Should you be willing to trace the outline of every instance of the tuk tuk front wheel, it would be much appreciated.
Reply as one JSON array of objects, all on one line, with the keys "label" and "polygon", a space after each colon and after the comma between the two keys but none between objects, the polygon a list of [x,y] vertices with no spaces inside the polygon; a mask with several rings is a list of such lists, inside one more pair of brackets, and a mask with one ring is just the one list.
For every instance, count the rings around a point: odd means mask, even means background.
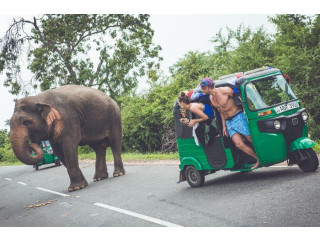
[{"label": "tuk tuk front wheel", "polygon": [[298,162],[298,165],[302,171],[307,172],[312,172],[317,170],[319,165],[318,157],[317,156],[313,149],[309,148],[310,149],[306,149],[300,150],[302,155],[304,158],[302,161]]},{"label": "tuk tuk front wheel", "polygon": [[37,164],[33,165],[33,168],[35,168],[36,172],[39,168],[39,164],[35,163]]},{"label": "tuk tuk front wheel", "polygon": [[205,181],[205,176],[203,172],[202,171],[198,171],[194,166],[188,166],[185,171],[185,176],[187,181],[191,187],[195,188],[203,186],[203,185]]}]

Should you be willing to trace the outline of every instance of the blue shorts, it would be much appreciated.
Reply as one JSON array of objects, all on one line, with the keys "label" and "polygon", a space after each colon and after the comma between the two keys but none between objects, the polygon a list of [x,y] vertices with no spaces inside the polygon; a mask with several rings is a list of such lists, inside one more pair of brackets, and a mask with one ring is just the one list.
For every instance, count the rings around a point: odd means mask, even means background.
[{"label": "blue shorts", "polygon": [[230,136],[231,139],[232,137],[235,133],[239,133],[245,136],[251,135],[250,134],[249,129],[247,123],[246,118],[243,112],[240,113],[235,116],[235,117],[230,120],[226,120],[226,124],[229,136]]}]

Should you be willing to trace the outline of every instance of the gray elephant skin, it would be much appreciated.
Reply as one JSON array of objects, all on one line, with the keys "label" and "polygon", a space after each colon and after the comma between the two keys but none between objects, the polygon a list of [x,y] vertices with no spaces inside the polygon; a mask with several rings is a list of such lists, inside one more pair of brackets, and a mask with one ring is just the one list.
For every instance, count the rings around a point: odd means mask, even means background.
[{"label": "gray elephant skin", "polygon": [[120,176],[125,174],[123,163],[121,158],[122,138],[122,129],[120,109],[114,100],[100,91],[92,88],[72,85],[68,85],[45,91],[35,96],[29,96],[21,99],[16,103],[13,115],[10,121],[10,136],[13,150],[17,158],[22,162],[29,165],[33,165],[39,162],[43,159],[43,152],[39,144],[43,140],[49,140],[54,152],[67,169],[70,180],[70,185],[67,191],[73,191],[81,189],[88,185],[79,167],[78,156],[77,150],[79,146],[88,145],[96,152],[96,168],[94,178],[94,182],[108,178],[106,159],[106,151],[107,147],[111,147],[114,158],[114,177]]}]

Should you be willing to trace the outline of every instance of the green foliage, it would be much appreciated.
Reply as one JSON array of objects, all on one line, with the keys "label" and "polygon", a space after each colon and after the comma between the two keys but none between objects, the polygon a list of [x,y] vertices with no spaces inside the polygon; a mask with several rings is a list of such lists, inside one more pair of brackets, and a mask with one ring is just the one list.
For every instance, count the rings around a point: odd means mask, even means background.
[{"label": "green foliage", "polygon": [[[152,43],[154,32],[149,25],[149,15],[110,14],[106,15],[86,14],[47,14],[38,19],[27,20],[22,18],[14,21],[10,26],[4,38],[0,40],[0,73],[6,71],[7,78],[4,85],[11,88],[11,93],[16,95],[20,93],[29,94],[19,77],[21,57],[26,45],[29,63],[28,67],[34,75],[29,81],[33,88],[39,88],[43,91],[60,85],[73,84],[94,87],[109,94],[114,99],[122,95],[129,94],[137,87],[138,79],[143,76],[149,77],[152,82],[158,77],[155,72],[159,67],[159,62],[162,58],[158,54],[162,47]],[[26,31],[30,27],[32,32]]]},{"label": "green foliage", "polygon": [[316,144],[313,148],[314,151],[318,154],[320,154],[320,143],[318,142],[316,142]]},{"label": "green foliage", "polygon": [[19,161],[15,156],[13,152],[11,144],[9,135],[7,131],[8,130],[0,130],[0,162],[14,163]]},{"label": "green foliage", "polygon": [[78,154],[88,154],[94,152],[92,148],[87,145],[83,146],[79,146],[78,149]]}]

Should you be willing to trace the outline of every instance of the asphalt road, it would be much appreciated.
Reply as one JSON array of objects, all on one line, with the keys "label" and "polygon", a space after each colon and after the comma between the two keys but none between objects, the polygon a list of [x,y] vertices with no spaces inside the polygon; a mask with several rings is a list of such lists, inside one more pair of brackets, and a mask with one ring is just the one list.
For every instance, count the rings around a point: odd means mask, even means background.
[{"label": "asphalt road", "polygon": [[[304,173],[297,167],[272,167],[259,169],[249,173],[237,173],[226,171],[222,171],[206,176],[206,184],[201,188],[190,188],[187,182],[177,184],[179,170],[177,165],[125,165],[127,174],[121,177],[108,179],[98,182],[93,182],[94,164],[82,163],[81,168],[89,184],[85,189],[71,193],[67,192],[69,181],[65,166],[55,167],[42,166],[39,171],[35,171],[31,166],[16,166],[0,167],[0,227],[49,227],[84,226],[101,227],[201,227],[220,227],[283,226],[307,226],[320,227],[320,171],[312,173]],[[112,175],[113,167],[109,164],[109,175]],[[28,209],[31,205],[44,204],[41,206]]]}]

